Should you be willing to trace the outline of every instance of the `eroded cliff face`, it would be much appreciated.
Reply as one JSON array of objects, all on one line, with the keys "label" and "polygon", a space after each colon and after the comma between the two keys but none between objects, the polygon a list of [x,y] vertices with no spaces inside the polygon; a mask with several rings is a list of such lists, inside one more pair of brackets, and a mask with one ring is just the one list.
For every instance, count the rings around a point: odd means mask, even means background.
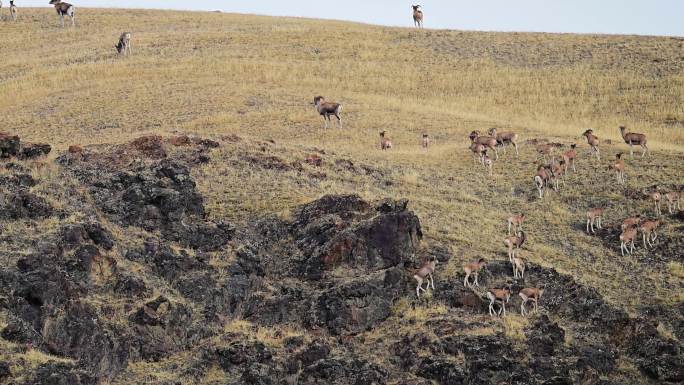
[{"label": "eroded cliff face", "polygon": [[[233,145],[234,140],[216,141],[186,137],[144,137],[127,144],[69,149],[50,165],[63,183],[48,182],[31,175],[16,138],[0,136],[5,171],[0,176],[0,241],[7,250],[0,273],[0,290],[3,321],[0,372],[3,381],[27,384],[157,383],[302,384],[560,384],[676,383],[684,381],[681,338],[684,333],[684,308],[660,306],[633,315],[605,301],[596,289],[578,284],[572,277],[533,264],[525,281],[546,283],[540,314],[529,317],[517,331],[511,322],[523,322],[514,314],[506,322],[486,316],[484,288],[465,289],[460,281],[440,280],[440,269],[452,256],[448,245],[425,240],[420,221],[405,200],[366,201],[355,195],[329,195],[297,207],[286,217],[265,213],[240,224],[209,217],[191,169],[211,165],[214,148]],[[510,314],[518,311],[521,301],[515,294],[525,285],[512,279],[508,261],[492,261],[480,277],[481,288],[511,286]],[[432,258],[439,260],[435,291],[416,300],[412,269]],[[235,161],[236,167],[272,167],[273,159],[258,154]],[[664,318],[673,329],[669,337],[657,328]],[[282,162],[279,173],[300,169],[301,165]],[[176,373],[173,379],[152,375],[157,370]],[[416,317],[418,311],[426,311],[429,317]]]}]

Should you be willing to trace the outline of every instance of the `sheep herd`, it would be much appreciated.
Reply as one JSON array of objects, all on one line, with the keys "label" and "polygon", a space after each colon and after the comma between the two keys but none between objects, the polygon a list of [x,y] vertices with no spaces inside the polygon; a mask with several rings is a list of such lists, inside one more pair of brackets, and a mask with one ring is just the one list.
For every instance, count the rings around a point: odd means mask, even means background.
[{"label": "sheep herd", "polygon": [[[657,237],[656,230],[662,222],[661,200],[666,200],[669,214],[676,214],[680,208],[680,192],[674,190],[661,193],[657,187],[648,196],[654,203],[654,219],[641,214],[627,218],[621,224],[620,244],[621,254],[632,254],[635,248],[635,241],[640,233],[644,248],[654,247]],[[556,156],[556,150],[563,145],[556,143],[542,143],[536,145],[537,160],[545,162],[538,166],[533,180],[541,200],[544,196],[545,190],[550,187],[558,191],[570,168],[576,173],[575,161],[578,155],[576,144],[572,144],[569,149]],[[497,160],[499,151],[510,145],[515,147],[516,155],[519,154],[517,143],[518,135],[512,132],[498,133],[493,127],[486,136],[477,131],[472,131],[468,137],[471,143],[470,149],[477,160],[488,169],[491,176],[492,162]],[[508,235],[503,242],[507,249],[514,279],[524,279],[526,260],[516,254],[527,240],[527,236],[522,227],[525,220],[525,214],[512,215],[507,218]],[[505,288],[491,288],[485,293],[489,303],[489,312],[491,316],[506,314],[506,303],[510,301],[511,291],[510,286]],[[529,313],[528,304],[532,304],[532,311],[537,311],[539,301],[545,288],[541,287],[524,287],[518,294],[522,300],[520,314],[524,316]],[[478,275],[487,266],[487,261],[480,257],[477,261],[463,265],[465,276],[462,284],[466,287],[479,286]],[[630,146],[630,157],[633,158],[633,145],[639,145],[642,149],[642,158],[649,154],[646,135],[638,133],[627,132],[626,126],[620,126],[619,130],[624,143]],[[603,228],[603,217],[607,207],[591,207],[586,212],[586,232],[590,235]],[[415,292],[419,298],[423,280],[427,277],[434,290],[434,282],[432,275],[436,266],[436,260],[424,263],[414,276],[418,284]],[[615,173],[616,183],[620,185],[625,184],[625,164],[621,153],[617,153],[614,161],[609,165],[608,170]],[[590,156],[600,160],[599,140],[589,128],[582,134],[590,147]],[[384,131],[382,132],[381,149],[386,149]],[[490,158],[487,151],[494,152],[494,159]]]}]

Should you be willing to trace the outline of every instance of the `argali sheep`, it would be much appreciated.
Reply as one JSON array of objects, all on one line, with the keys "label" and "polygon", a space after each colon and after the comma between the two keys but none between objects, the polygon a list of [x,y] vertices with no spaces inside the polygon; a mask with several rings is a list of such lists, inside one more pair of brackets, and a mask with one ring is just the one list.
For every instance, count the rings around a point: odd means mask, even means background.
[{"label": "argali sheep", "polygon": [[662,215],[661,206],[661,199],[662,197],[660,193],[656,190],[649,194],[650,198],[654,201],[654,205],[655,209],[654,210],[656,215],[658,216]]},{"label": "argali sheep", "polygon": [[520,231],[517,235],[506,237],[504,240],[504,245],[507,247],[508,251],[509,262],[513,263],[512,262],[515,255],[515,250],[521,248],[526,241],[527,237],[524,231]]},{"label": "argali sheep", "polygon": [[325,128],[328,128],[328,124],[331,115],[335,116],[338,120],[339,127],[342,127],[340,112],[342,108],[342,104],[331,102],[327,102],[323,96],[315,96],[313,105],[314,104],[319,114],[324,117]]},{"label": "argali sheep", "polygon": [[74,6],[68,3],[63,2],[60,0],[50,0],[49,4],[54,6],[57,13],[60,17],[62,27],[64,27],[64,16],[70,16],[72,26],[75,26],[75,10]]},{"label": "argali sheep", "polygon": [[547,160],[547,156],[550,156],[553,162],[553,157],[551,156],[554,150],[554,148],[553,144],[549,143],[544,143],[546,144],[539,144],[536,146],[536,150],[539,156],[545,161]]},{"label": "argali sheep", "polygon": [[424,263],[421,268],[417,270],[413,277],[417,281],[416,293],[418,298],[419,296],[420,290],[427,291],[427,290],[422,288],[422,284],[425,279],[427,279],[427,288],[429,289],[431,285],[433,290],[435,289],[434,285],[434,281],[433,274],[438,263],[437,259],[433,259]]},{"label": "argali sheep", "polygon": [[16,21],[17,19],[17,8],[15,4],[14,5],[14,0],[11,0],[10,2],[9,11],[12,21]]},{"label": "argali sheep", "polygon": [[539,165],[537,171],[537,172],[533,179],[535,185],[538,190],[540,198],[543,198],[544,192],[545,189],[552,180],[553,176],[553,172],[550,166]]},{"label": "argali sheep", "polygon": [[520,155],[519,154],[517,143],[518,135],[513,132],[506,132],[498,133],[496,128],[489,128],[488,134],[496,139],[498,145],[500,145],[505,153],[506,151],[506,145],[511,144],[515,147],[516,155]]},{"label": "argali sheep", "polygon": [[605,208],[592,208],[586,211],[586,217],[587,218],[586,225],[586,229],[587,233],[591,233],[595,233],[594,223],[598,229],[602,229],[602,218],[604,211],[605,213]]},{"label": "argali sheep", "polygon": [[625,143],[629,144],[630,148],[630,158],[633,158],[633,145],[636,144],[640,145],[642,148],[642,158],[647,152],[648,154],[647,139],[644,134],[636,133],[626,132],[626,126],[620,126],[619,129],[622,137]]},{"label": "argali sheep", "polygon": [[653,220],[643,220],[639,226],[639,229],[642,233],[643,244],[645,249],[647,249],[647,245],[653,247],[655,241],[657,237],[656,230],[660,223],[659,219]]},{"label": "argali sheep", "polygon": [[679,209],[680,211],[680,193],[676,191],[671,191],[664,194],[668,205],[668,212],[671,214],[675,214]]},{"label": "argali sheep", "polygon": [[422,10],[420,10],[421,5],[412,5],[413,13],[414,26],[418,28],[423,28],[423,14]]},{"label": "argali sheep", "polygon": [[471,274],[474,278],[474,282],[473,282],[475,286],[479,286],[478,279],[479,272],[486,267],[486,261],[484,258],[480,258],[477,262],[470,263],[465,265],[464,268],[465,275],[464,282],[464,287],[472,286],[469,280]]},{"label": "argali sheep", "polygon": [[[505,305],[510,299],[510,288],[505,288],[503,289],[490,289],[486,294],[490,302],[489,305],[489,315],[492,316],[495,314],[500,315],[503,310],[503,316],[506,316],[506,310]],[[494,305],[497,301],[501,303],[501,307],[498,312],[494,311]]]},{"label": "argali sheep", "polygon": [[600,160],[599,140],[598,137],[593,134],[593,130],[591,129],[587,129],[583,134],[586,138],[587,139],[587,143],[591,146],[591,152],[596,155],[598,160]]},{"label": "argali sheep", "polygon": [[[624,230],[619,237],[621,244],[621,255],[624,256],[626,250],[628,254],[632,254],[634,250],[634,246],[635,240],[637,236],[637,228],[633,227]],[[631,251],[628,246],[631,244]]]},{"label": "argali sheep", "polygon": [[495,152],[495,159],[499,160],[498,159],[497,142],[495,138],[488,136],[481,136],[479,132],[475,130],[470,133],[469,138],[473,143],[481,144]]},{"label": "argali sheep", "polygon": [[559,191],[559,182],[563,182],[564,187],[565,185],[565,176],[567,168],[565,161],[561,160],[560,162],[556,163],[552,163],[551,170],[552,170],[553,178],[552,176],[554,186],[554,190]]},{"label": "argali sheep", "polygon": [[537,313],[538,309],[538,303],[546,288],[524,288],[520,290],[519,295],[522,299],[521,308],[521,315],[524,316],[528,313],[526,307],[527,302],[533,302],[533,312]]},{"label": "argali sheep", "polygon": [[482,162],[484,166],[488,169],[489,176],[492,176],[492,168],[493,162],[491,158],[487,155],[487,151],[485,149],[482,154]]},{"label": "argali sheep", "polygon": [[485,152],[485,148],[486,148],[484,145],[473,142],[469,147],[473,154],[474,163],[478,161],[475,159],[479,159],[480,163],[483,164],[483,153]]},{"label": "argali sheep", "polygon": [[638,227],[642,220],[644,219],[642,217],[639,213],[638,215],[626,218],[622,223],[621,226],[621,230],[623,231],[627,229],[627,228]]},{"label": "argali sheep", "polygon": [[386,131],[383,131],[379,133],[380,137],[380,146],[381,150],[385,150],[390,149],[393,147],[392,142],[390,138],[386,136]]},{"label": "argali sheep", "polygon": [[525,214],[523,213],[524,214],[510,216],[507,220],[508,226],[508,235],[511,235],[511,229],[513,228],[516,232],[517,233],[522,231],[523,230],[522,226],[525,219]]},{"label": "argali sheep", "polygon": [[119,54],[127,55],[131,53],[131,33],[129,32],[123,32],[120,36],[118,42],[115,46],[116,49]]},{"label": "argali sheep", "polygon": [[616,173],[618,184],[624,184],[625,182],[625,164],[623,159],[621,159],[622,153],[618,153],[617,155],[616,153],[616,159],[612,166],[608,167],[613,169]]},{"label": "argali sheep", "polygon": [[429,136],[427,133],[423,133],[422,136],[422,148],[426,149],[427,150],[429,146],[430,141]]},{"label": "argali sheep", "polygon": [[575,159],[577,155],[576,148],[576,144],[572,144],[571,149],[562,153],[562,157],[565,164],[564,170],[566,174],[567,172],[569,164],[570,165],[571,165],[574,172],[576,172],[575,163]]},{"label": "argali sheep", "polygon": [[514,279],[524,279],[524,275],[526,267],[526,261],[524,258],[515,256],[517,257],[513,257],[512,262],[513,273],[514,275]]}]

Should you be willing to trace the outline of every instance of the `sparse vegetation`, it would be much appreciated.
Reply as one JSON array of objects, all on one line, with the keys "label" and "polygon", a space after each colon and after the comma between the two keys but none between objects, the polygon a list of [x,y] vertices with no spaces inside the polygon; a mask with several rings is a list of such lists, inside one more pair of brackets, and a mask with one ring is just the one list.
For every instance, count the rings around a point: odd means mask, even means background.
[{"label": "sparse vegetation", "polygon": [[[684,281],[681,252],[684,246],[683,215],[664,213],[653,248],[637,247],[633,255],[619,255],[621,220],[636,214],[653,216],[652,186],[681,191],[684,187],[684,67],[682,38],[465,32],[388,28],[342,22],[208,13],[141,10],[125,16],[126,26],[135,36],[135,55],[118,56],[111,43],[121,32],[124,10],[80,9],[77,27],[61,29],[52,9],[25,9],[17,23],[0,23],[1,30],[13,38],[0,40],[0,97],[4,128],[28,141],[49,143],[55,148],[47,160],[25,162],[32,177],[42,182],[27,189],[66,216],[41,219],[0,220],[0,252],[7,267],[34,251],[23,248],[62,227],[94,218],[110,229],[117,245],[105,254],[117,259],[119,270],[140,277],[154,291],[130,303],[100,294],[91,296],[98,306],[108,303],[115,323],[125,324],[133,310],[160,296],[200,314],[201,310],[171,287],[147,263],[122,257],[160,232],[112,225],[101,211],[67,212],[72,207],[94,207],[89,191],[57,166],[53,160],[70,146],[120,145],[147,133],[161,135],[192,134],[219,140],[222,147],[212,150],[210,162],[191,169],[210,219],[243,225],[269,213],[290,222],[293,208],[328,194],[357,194],[367,201],[404,197],[421,221],[425,243],[448,244],[451,259],[434,270],[437,288],[416,300],[411,290],[393,304],[390,317],[378,327],[348,336],[364,356],[396,349],[396,337],[424,327],[428,339],[440,338],[440,324],[463,321],[449,333],[479,337],[503,335],[517,345],[525,342],[525,330],[533,321],[517,316],[518,308],[508,305],[506,318],[493,320],[483,314],[454,308],[435,297],[445,287],[462,286],[464,265],[484,257],[488,262],[508,259],[503,241],[510,213],[525,213],[525,232],[528,238],[520,252],[529,263],[573,276],[580,284],[596,289],[610,304],[637,315],[647,306],[681,306]],[[224,342],[214,337],[199,341],[202,351],[178,351],[156,362],[132,359],[122,376],[111,383],[159,383],[179,381],[178,369]],[[568,169],[567,184],[557,193],[548,188],[540,200],[533,180],[538,164],[535,138],[562,143],[565,151],[577,142],[576,173]],[[471,158],[468,133],[494,127],[516,133],[520,154],[500,152],[489,177]],[[283,349],[286,338],[305,335],[308,343],[313,337],[291,325],[266,326],[234,319],[225,321],[217,332],[249,337],[273,349]],[[619,186],[609,168],[615,152],[628,150],[617,129],[621,125],[648,135],[649,157],[624,159],[625,181]],[[17,354],[17,345],[0,340],[0,359],[13,363],[12,372],[20,379],[38,365],[57,358],[33,351]],[[222,282],[240,250],[227,244],[222,251],[196,252],[173,242],[171,251],[206,260]],[[344,127],[323,128],[310,96],[330,95],[344,105]],[[231,383],[240,379],[214,365],[202,370],[201,384]],[[593,207],[606,207],[603,229],[590,236],[585,231],[586,212]],[[594,158],[582,134],[589,126],[600,139],[601,160]],[[627,378],[640,371],[622,356],[618,361],[619,375]],[[380,151],[377,134],[385,129],[392,134],[392,151]],[[354,270],[339,268],[329,274],[338,281],[355,278]],[[108,272],[91,283],[106,293]],[[669,338],[677,338],[665,320],[657,331]],[[421,149],[422,133],[430,131],[430,150]],[[304,162],[313,152],[322,159],[320,167]],[[569,331],[565,336],[568,345],[580,339]],[[265,284],[263,298],[276,295]],[[317,334],[315,338],[333,342],[335,337]],[[0,166],[0,178],[13,172]],[[420,357],[433,354],[426,345]],[[376,357],[377,362],[388,364],[388,357]],[[453,355],[452,361],[463,363],[465,358]],[[320,35],[335,35],[323,43]],[[544,297],[538,306],[544,314]]]}]

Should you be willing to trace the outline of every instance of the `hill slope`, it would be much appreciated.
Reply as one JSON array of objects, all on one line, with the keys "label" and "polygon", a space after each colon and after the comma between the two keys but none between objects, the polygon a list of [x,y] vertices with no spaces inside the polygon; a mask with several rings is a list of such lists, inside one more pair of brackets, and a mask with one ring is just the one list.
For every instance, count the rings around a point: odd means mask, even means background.
[{"label": "hill slope", "polygon": [[[624,257],[619,254],[619,223],[633,213],[654,214],[648,191],[682,190],[684,174],[683,38],[420,31],[338,22],[207,13],[79,9],[77,29],[60,29],[52,9],[26,9],[17,23],[0,23],[0,31],[14,38],[0,41],[0,93],[3,130],[20,136],[23,142],[47,142],[54,147],[47,160],[3,160],[0,253],[4,256],[2,358],[18,383],[39,383],[52,372],[69,382],[154,383],[277,383],[298,374],[302,383],[386,383],[390,384],[603,381],[675,382],[682,379],[683,213],[665,213],[655,248]],[[581,148],[576,168],[559,190],[539,199],[531,181],[538,163],[532,142],[541,138]],[[490,176],[470,158],[468,132],[493,126],[513,130],[521,135],[520,157],[502,153]],[[531,264],[526,280],[512,280],[503,242],[507,215],[526,212],[525,230],[530,238],[521,253]],[[608,167],[615,152],[626,151],[616,127],[621,124],[648,135],[652,155],[627,161],[627,185],[616,185]],[[434,295],[416,301],[412,279],[403,267],[416,267],[426,255],[440,258]],[[506,320],[489,319],[481,299],[485,288],[511,285],[515,292]],[[325,129],[309,102],[318,94],[343,103],[344,128]],[[517,289],[548,284],[541,317],[519,317]],[[462,265],[480,256],[491,261],[478,290],[463,289]],[[584,232],[585,210],[600,205],[607,207],[604,229],[591,237]],[[591,126],[602,140],[602,161],[590,158],[582,132]],[[117,57],[112,46],[123,29],[133,32],[133,56]],[[396,145],[385,153],[377,148],[377,134],[386,129]],[[418,145],[424,131],[434,140],[427,152]],[[481,354],[507,357],[500,363],[485,361]],[[323,159],[319,167],[305,161],[312,153]]]}]

